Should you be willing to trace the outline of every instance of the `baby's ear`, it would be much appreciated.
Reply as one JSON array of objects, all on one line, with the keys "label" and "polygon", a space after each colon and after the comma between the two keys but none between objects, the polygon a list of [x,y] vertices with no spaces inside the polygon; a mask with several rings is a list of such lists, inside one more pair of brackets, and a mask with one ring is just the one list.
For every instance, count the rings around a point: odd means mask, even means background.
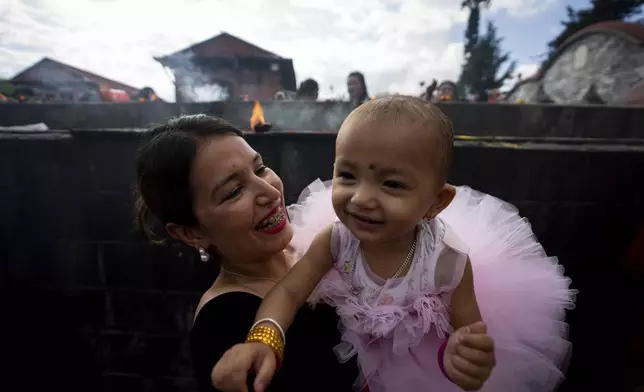
[{"label": "baby's ear", "polygon": [[455,187],[451,185],[446,183],[442,187],[439,191],[435,198],[435,199],[426,214],[424,219],[430,220],[435,218],[441,212],[446,208],[447,208],[454,198],[456,193]]}]

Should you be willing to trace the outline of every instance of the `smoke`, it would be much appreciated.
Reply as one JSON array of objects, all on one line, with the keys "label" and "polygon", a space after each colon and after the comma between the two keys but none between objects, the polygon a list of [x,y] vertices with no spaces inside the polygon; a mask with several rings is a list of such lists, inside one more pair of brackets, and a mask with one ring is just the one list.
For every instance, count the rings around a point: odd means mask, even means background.
[{"label": "smoke", "polygon": [[228,100],[230,96],[228,89],[216,83],[198,86],[196,83],[188,83],[191,85],[185,85],[181,88],[182,96],[186,102],[207,102]]},{"label": "smoke", "polygon": [[188,103],[195,102],[207,102],[227,100],[231,98],[231,93],[228,88],[216,81],[217,76],[212,73],[205,73],[202,68],[195,61],[195,55],[192,51],[184,53],[176,54],[172,56],[172,67],[174,72],[175,82],[178,87],[178,91],[183,101]]},{"label": "smoke", "polygon": [[[320,102],[300,100],[294,101],[275,101],[271,103],[263,103],[264,115],[267,122],[273,125],[278,129],[285,131],[337,131],[344,120],[351,111],[352,105],[348,102]],[[243,117],[238,121],[247,121]]]}]

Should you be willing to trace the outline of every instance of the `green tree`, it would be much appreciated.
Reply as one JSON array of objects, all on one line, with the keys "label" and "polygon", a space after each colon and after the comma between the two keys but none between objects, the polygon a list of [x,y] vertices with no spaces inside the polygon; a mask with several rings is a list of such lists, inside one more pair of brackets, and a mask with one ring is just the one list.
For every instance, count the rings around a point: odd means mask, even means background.
[{"label": "green tree", "polygon": [[490,5],[491,0],[463,0],[460,8],[467,8],[470,12],[465,33],[465,55],[470,54],[479,39],[479,31],[481,8],[486,7]]},{"label": "green tree", "polygon": [[[463,0],[461,4],[461,9],[469,9],[469,15],[465,35],[464,56],[466,64],[472,52],[479,40],[479,31],[481,8],[490,6],[491,0]],[[467,88],[466,82],[463,78],[463,70],[456,85],[456,96],[461,98],[465,97]],[[465,70],[465,64],[462,69]]]},{"label": "green tree", "polygon": [[592,0],[590,7],[580,9],[576,10],[567,5],[567,20],[562,21],[563,31],[554,39],[548,43],[549,50],[547,55],[546,62],[553,56],[557,49],[562,44],[569,38],[584,28],[599,22],[618,20],[623,20],[627,17],[640,14],[642,11],[641,6],[644,5],[644,0]]},{"label": "green tree", "polygon": [[501,87],[506,80],[511,77],[517,64],[511,62],[505,71],[498,79],[497,77],[505,63],[509,61],[509,54],[502,53],[500,44],[502,40],[497,37],[496,27],[489,21],[486,33],[482,38],[480,34],[481,9],[490,6],[491,0],[462,0],[461,7],[469,10],[469,15],[465,35],[464,56],[465,60],[457,86],[458,95],[465,96],[466,92],[475,95],[478,101],[487,101],[488,91],[492,89]]},{"label": "green tree", "polygon": [[494,89],[501,88],[506,81],[511,78],[516,66],[516,62],[510,60],[510,56],[508,52],[503,52],[501,47],[502,39],[498,37],[495,25],[490,21],[487,25],[486,33],[480,38],[472,50],[464,65],[461,76],[461,82],[463,86],[469,93],[474,95],[477,101],[487,101],[488,97],[488,91]]}]

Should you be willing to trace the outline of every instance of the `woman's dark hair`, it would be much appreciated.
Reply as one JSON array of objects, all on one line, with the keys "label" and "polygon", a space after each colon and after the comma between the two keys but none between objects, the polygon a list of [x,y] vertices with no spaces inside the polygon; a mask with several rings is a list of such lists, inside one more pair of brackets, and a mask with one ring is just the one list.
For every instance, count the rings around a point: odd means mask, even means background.
[{"label": "woman's dark hair", "polygon": [[194,228],[198,223],[194,213],[192,190],[190,184],[190,174],[200,141],[212,136],[229,134],[243,137],[242,131],[231,123],[219,118],[202,114],[181,116],[171,119],[165,124],[154,127],[145,133],[145,139],[137,153],[136,160],[136,188],[135,221],[139,229],[153,241],[167,238],[165,226],[168,222]]},{"label": "woman's dark hair", "polygon": [[358,102],[361,103],[369,98],[368,90],[366,84],[364,74],[358,71],[354,71],[349,74],[347,78],[354,77],[358,78],[363,88],[363,94],[359,97]]},{"label": "woman's dark hair", "polygon": [[310,78],[303,81],[300,85],[296,93],[298,98],[305,97],[310,97],[318,93],[319,89],[318,83],[313,79]]}]

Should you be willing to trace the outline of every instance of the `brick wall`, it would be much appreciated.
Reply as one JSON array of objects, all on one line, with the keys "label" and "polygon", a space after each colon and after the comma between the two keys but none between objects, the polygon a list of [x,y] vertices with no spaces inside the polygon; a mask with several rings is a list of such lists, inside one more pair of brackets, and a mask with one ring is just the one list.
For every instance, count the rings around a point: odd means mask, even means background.
[{"label": "brick wall", "polygon": [[[16,390],[40,390],[60,386],[67,390],[144,391],[194,391],[186,336],[200,292],[209,286],[217,272],[212,266],[200,263],[194,252],[181,246],[151,246],[134,232],[131,218],[134,154],[141,134],[130,131],[79,131],[37,135],[0,134],[0,255],[0,305],[7,311],[0,337],[9,372],[2,382]],[[574,352],[564,391],[596,389],[620,391],[642,379],[625,348],[644,327],[638,324],[644,278],[623,272],[621,264],[643,218],[644,148],[635,142],[628,145],[554,144],[543,142],[515,146],[493,142],[460,141],[457,145],[451,183],[468,185],[513,202],[532,222],[535,232],[550,254],[557,255],[580,293],[577,309],[569,314]],[[287,201],[293,202],[302,188],[317,177],[328,178],[331,172],[334,136],[325,134],[249,135],[248,140],[284,179]]]}]

